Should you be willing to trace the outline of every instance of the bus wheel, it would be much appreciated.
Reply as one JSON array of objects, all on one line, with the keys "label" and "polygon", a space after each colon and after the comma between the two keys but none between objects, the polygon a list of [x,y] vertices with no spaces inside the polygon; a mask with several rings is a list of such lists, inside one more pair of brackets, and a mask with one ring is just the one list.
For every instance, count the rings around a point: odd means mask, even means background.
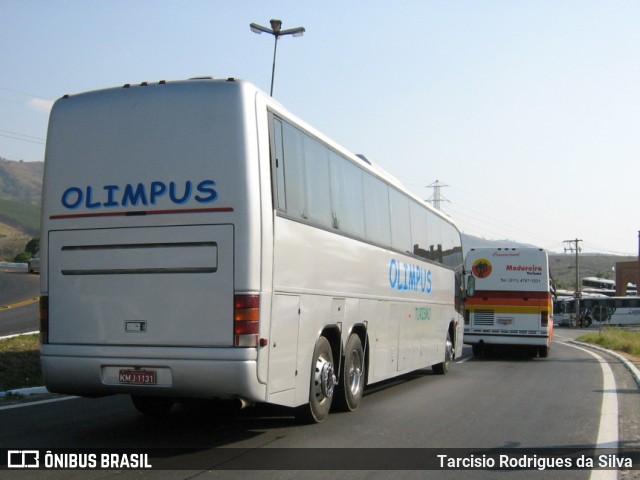
[{"label": "bus wheel", "polygon": [[365,380],[365,372],[364,353],[360,337],[356,334],[352,334],[349,338],[345,350],[345,357],[341,371],[340,382],[336,391],[336,395],[334,400],[338,409],[344,411],[355,411],[358,407],[362,398]]},{"label": "bus wheel", "polygon": [[539,357],[542,358],[547,358],[549,353],[549,347],[547,346],[542,346],[544,347],[539,347],[538,352]]},{"label": "bus wheel", "polygon": [[329,413],[332,402],[334,390],[337,380],[335,374],[332,350],[328,340],[322,335],[318,340],[314,350],[310,383],[309,403],[300,407],[296,411],[296,417],[301,421],[308,423],[319,423],[325,420]]},{"label": "bus wheel", "polygon": [[173,406],[174,401],[171,397],[149,396],[142,396],[132,395],[131,397],[133,404],[138,411],[148,416],[159,417],[167,415]]},{"label": "bus wheel", "polygon": [[444,375],[448,372],[451,361],[454,355],[454,347],[448,332],[445,344],[445,357],[443,362],[433,365],[432,369],[434,373],[440,375]]}]

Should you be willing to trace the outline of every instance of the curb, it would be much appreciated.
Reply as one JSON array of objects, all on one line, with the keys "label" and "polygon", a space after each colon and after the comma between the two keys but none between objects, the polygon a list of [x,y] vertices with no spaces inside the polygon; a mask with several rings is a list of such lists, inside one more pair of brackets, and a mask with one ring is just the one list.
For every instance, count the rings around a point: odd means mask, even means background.
[{"label": "curb", "polygon": [[568,343],[579,345],[579,346],[592,349],[609,354],[622,362],[626,368],[630,371],[634,378],[639,388],[640,388],[640,370],[631,362],[623,356],[613,351],[591,344],[580,342],[573,340],[569,340]]},{"label": "curb", "polygon": [[14,396],[21,397],[25,396],[34,395],[46,394],[51,393],[43,386],[38,387],[32,387],[28,388],[16,389],[5,391],[0,391],[0,398],[4,398],[8,396]]},{"label": "curb", "polygon": [[38,331],[25,332],[23,333],[14,334],[6,336],[0,336],[0,340],[9,339],[9,338],[13,338],[25,335],[39,334],[40,333],[39,329]]}]

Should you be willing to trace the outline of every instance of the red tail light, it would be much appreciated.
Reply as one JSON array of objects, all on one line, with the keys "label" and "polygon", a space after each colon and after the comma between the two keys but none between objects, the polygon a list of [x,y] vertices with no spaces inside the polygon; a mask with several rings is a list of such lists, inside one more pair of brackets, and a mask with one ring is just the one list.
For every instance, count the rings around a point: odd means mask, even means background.
[{"label": "red tail light", "polygon": [[237,294],[234,298],[234,346],[239,347],[257,347],[259,343],[260,298],[259,295]]}]

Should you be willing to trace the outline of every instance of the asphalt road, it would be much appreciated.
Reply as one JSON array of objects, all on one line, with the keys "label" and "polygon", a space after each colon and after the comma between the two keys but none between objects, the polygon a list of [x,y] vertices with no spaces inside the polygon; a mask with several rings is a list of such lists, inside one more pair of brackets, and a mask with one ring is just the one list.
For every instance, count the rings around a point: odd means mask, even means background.
[{"label": "asphalt road", "polygon": [[0,337],[16,334],[37,331],[39,327],[39,309],[38,302],[34,300],[39,296],[39,275],[28,274],[26,269],[0,269]]},{"label": "asphalt road", "polygon": [[[318,425],[297,425],[287,409],[262,406],[235,413],[220,405],[210,404],[181,406],[167,418],[153,419],[138,414],[126,396],[119,396],[96,399],[55,398],[49,403],[25,403],[0,407],[0,448],[23,449],[42,448],[129,448],[133,449],[162,448],[164,457],[153,461],[170,466],[184,459],[187,452],[203,476],[217,463],[212,454],[221,447],[239,449],[235,464],[243,469],[243,455],[250,455],[263,449],[304,449],[302,454],[312,457],[318,448],[333,452],[353,448],[371,448],[371,461],[382,462],[386,468],[404,468],[386,449],[428,448],[450,453],[449,449],[467,449],[473,453],[493,448],[588,448],[598,444],[603,401],[603,372],[599,361],[589,353],[557,341],[548,359],[529,360],[510,353],[482,360],[473,358],[453,365],[449,374],[443,377],[433,375],[430,370],[420,371],[367,389],[362,405],[356,413],[332,413],[326,422]],[[619,391],[636,398],[617,401],[621,411],[615,418],[637,419],[637,389],[626,371],[609,358],[604,361],[613,368]],[[624,446],[640,444],[632,431],[621,428],[617,436]],[[298,478],[289,471],[252,472],[271,478]],[[590,471],[562,471],[562,478],[589,478]],[[539,471],[510,472],[512,478],[539,478]],[[465,478],[493,478],[496,472],[465,472]],[[166,478],[191,478],[194,472],[178,471]],[[437,472],[437,478],[458,478],[461,472]],[[366,478],[388,478],[389,472],[368,472]],[[56,478],[56,472],[37,471],[37,478]],[[216,472],[216,478],[234,478],[236,471]],[[340,475],[349,478],[363,478],[360,469]],[[321,472],[305,472],[305,478],[328,478]],[[409,470],[402,478],[419,473]],[[111,476],[104,470],[100,476]],[[346,468],[343,461],[338,468]]]},{"label": "asphalt road", "polygon": [[[152,460],[153,465],[187,470],[137,472],[117,470],[95,472],[11,471],[11,478],[71,478],[243,478],[247,476],[266,478],[330,478],[336,476],[327,470],[341,470],[340,478],[425,478],[425,472],[410,470],[398,472],[415,460],[415,449],[432,454],[467,455],[497,448],[522,448],[581,449],[608,445],[612,439],[623,448],[640,447],[639,389],[628,371],[607,354],[593,354],[565,342],[584,332],[559,328],[548,359],[529,359],[510,351],[484,359],[473,358],[467,347],[461,360],[453,365],[447,376],[437,376],[427,369],[367,388],[361,407],[354,413],[333,413],[320,425],[298,425],[288,409],[260,405],[237,413],[220,404],[181,405],[168,418],[149,418],[137,413],[126,395],[94,399],[52,396],[30,398],[14,404],[0,404],[0,449],[111,449],[160,449]],[[429,478],[496,478],[497,471],[428,471]],[[323,463],[323,467],[309,471],[296,462],[291,470],[277,470],[288,463],[277,460],[278,455],[292,455],[298,460]],[[588,469],[548,473],[548,478],[591,479]],[[541,478],[538,470],[500,472],[501,478]],[[222,464],[240,469],[254,467],[266,459],[266,468],[244,473],[237,470],[212,471]],[[355,451],[362,462],[357,469],[349,470],[349,457]],[[0,324],[5,320],[6,311],[0,313]],[[615,413],[610,410],[612,400],[615,404]]]}]

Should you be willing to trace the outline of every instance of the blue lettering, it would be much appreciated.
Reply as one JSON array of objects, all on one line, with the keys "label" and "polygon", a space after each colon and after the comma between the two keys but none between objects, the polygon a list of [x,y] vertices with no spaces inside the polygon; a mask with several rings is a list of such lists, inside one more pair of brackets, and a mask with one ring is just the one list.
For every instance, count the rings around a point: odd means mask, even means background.
[{"label": "blue lettering", "polygon": [[395,259],[391,259],[389,266],[389,284],[392,289],[400,291],[407,291],[426,294],[431,294],[432,289],[431,270],[428,270],[419,265],[401,262],[399,262]]},{"label": "blue lettering", "polygon": [[77,187],[69,187],[62,193],[61,200],[62,206],[67,209],[77,209],[81,207],[93,210],[101,208],[156,205],[170,202],[177,205],[182,205],[192,201],[203,204],[217,201],[219,196],[215,181],[207,179],[195,182],[189,180],[184,182],[184,187],[181,182],[173,182],[153,181],[147,184],[143,183],[120,185],[87,186],[83,188]]},{"label": "blue lettering", "polygon": [[140,203],[145,206],[148,205],[145,188],[143,184],[139,183],[135,189],[131,184],[127,184],[124,191],[122,202],[122,206],[127,206],[130,204],[136,206]]},{"label": "blue lettering", "polygon": [[75,209],[79,207],[83,200],[83,192],[80,188],[76,187],[70,187],[63,193],[61,201],[64,207],[70,209]]},{"label": "blue lettering", "polygon": [[118,186],[114,185],[107,185],[102,188],[107,191],[107,202],[103,203],[104,208],[105,207],[114,207],[119,206],[119,204],[114,198],[115,193],[120,189]]},{"label": "blue lettering", "polygon": [[406,263],[403,264],[404,268],[404,274],[403,279],[402,290],[405,291],[409,290],[409,283],[410,265]]},{"label": "blue lettering", "polygon": [[157,202],[157,198],[161,196],[166,194],[167,187],[163,182],[157,181],[151,182],[150,195],[150,203],[155,206]]},{"label": "blue lettering", "polygon": [[205,196],[196,195],[195,198],[199,203],[205,203],[214,202],[218,197],[217,191],[213,188],[216,184],[216,182],[211,180],[204,180],[198,184],[197,189],[198,192],[207,195]]},{"label": "blue lettering", "polygon": [[90,209],[94,209],[98,208],[103,205],[99,202],[93,202],[92,199],[93,195],[93,191],[92,187],[88,186],[86,190],[86,202],[85,206]]},{"label": "blue lettering", "polygon": [[169,191],[169,195],[172,202],[178,204],[183,204],[189,201],[192,191],[192,182],[188,180],[185,184],[185,190],[182,198],[178,198],[176,192],[176,182],[170,182]]},{"label": "blue lettering", "polygon": [[390,285],[392,289],[396,289],[396,286],[398,282],[398,268],[397,263],[395,259],[392,259],[390,263],[389,271],[389,275]]}]

